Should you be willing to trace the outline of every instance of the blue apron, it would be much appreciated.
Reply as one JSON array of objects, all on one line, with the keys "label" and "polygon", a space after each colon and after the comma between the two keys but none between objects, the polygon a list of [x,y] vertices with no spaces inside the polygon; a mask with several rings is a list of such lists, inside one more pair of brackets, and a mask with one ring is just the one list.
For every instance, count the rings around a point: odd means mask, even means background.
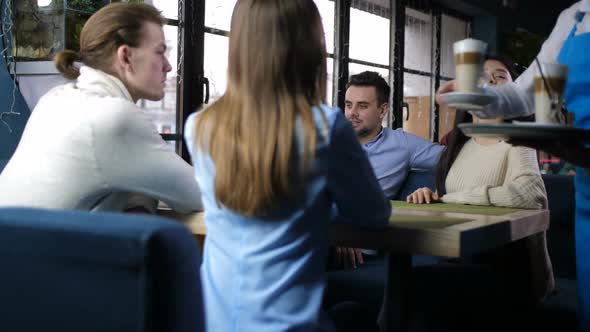
[{"label": "blue apron", "polygon": [[[575,127],[590,129],[590,33],[585,33],[575,36],[576,28],[575,24],[563,46],[558,57],[559,62],[569,67],[569,74],[564,98],[568,110],[575,114]],[[589,171],[577,167],[575,176],[576,196],[576,253],[579,303],[578,313],[582,331],[590,331],[590,176]],[[576,17],[577,22],[581,22],[585,13],[578,13]]]}]

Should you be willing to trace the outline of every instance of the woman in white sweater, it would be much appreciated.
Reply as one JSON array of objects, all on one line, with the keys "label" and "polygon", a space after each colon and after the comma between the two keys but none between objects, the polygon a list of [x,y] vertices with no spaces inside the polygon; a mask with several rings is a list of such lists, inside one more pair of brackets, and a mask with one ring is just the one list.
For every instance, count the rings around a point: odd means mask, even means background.
[{"label": "woman in white sweater", "polygon": [[[463,111],[456,111],[455,128],[450,132],[447,147],[441,156],[436,179],[437,191],[434,192],[428,188],[420,188],[406,198],[408,202],[419,203],[429,203],[435,201],[453,203],[539,209],[547,207],[547,196],[538,166],[536,151],[530,148],[513,146],[501,140],[481,137],[469,138],[457,129],[457,124],[466,122],[483,123],[501,123],[509,120],[499,117],[488,119],[481,119]],[[502,85],[513,81],[514,76],[511,64],[505,59],[488,56],[484,64],[485,84],[492,86]]]},{"label": "woman in white sweater", "polygon": [[[79,52],[63,51],[56,56],[55,65],[65,77],[74,81],[53,89],[41,98],[30,117],[16,151],[0,176],[0,206],[18,206],[57,209],[108,210],[113,211],[122,210],[128,206],[130,197],[140,195],[163,201],[176,210],[183,211],[202,209],[199,189],[194,179],[192,167],[168,148],[151,122],[135,104],[138,99],[159,100],[163,98],[166,74],[172,69],[165,55],[166,47],[162,26],[164,19],[154,7],[142,4],[114,3],[101,9],[90,18],[81,32]],[[78,69],[73,61],[80,61],[83,65]]]},{"label": "woman in white sweater", "polygon": [[[469,138],[456,128],[457,124],[462,122],[497,123],[505,122],[505,118],[480,119],[464,111],[457,111],[454,130],[451,132],[447,147],[442,153],[436,177],[436,193],[428,188],[420,188],[406,198],[408,202],[420,204],[438,202],[509,207],[531,209],[547,209],[547,195],[539,169],[536,151],[527,147],[513,146],[501,140],[490,138]],[[519,302],[535,303],[544,298],[554,287],[552,268],[547,249],[545,232],[498,249],[484,260],[493,264],[498,272],[511,296]],[[488,85],[501,85],[512,81],[513,76],[510,63],[506,60],[489,56],[483,65]]]}]

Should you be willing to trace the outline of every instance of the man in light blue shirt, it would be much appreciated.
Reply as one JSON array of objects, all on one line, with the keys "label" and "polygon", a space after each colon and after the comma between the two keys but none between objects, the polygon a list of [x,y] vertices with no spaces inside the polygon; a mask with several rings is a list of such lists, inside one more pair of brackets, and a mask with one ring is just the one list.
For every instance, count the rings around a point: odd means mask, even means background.
[{"label": "man in light blue shirt", "polygon": [[[381,188],[387,198],[394,200],[411,169],[432,169],[437,166],[443,146],[432,143],[417,136],[404,132],[401,128],[396,130],[382,127],[382,122],[389,109],[389,101],[390,88],[386,81],[376,72],[365,71],[349,78],[345,99],[345,115],[355,131],[358,138],[368,157]],[[329,272],[327,276],[328,284],[325,296],[325,305],[329,308],[337,303],[358,303],[362,309],[354,309],[358,314],[353,314],[355,318],[364,324],[363,330],[369,330],[370,323],[376,321],[376,315],[380,307],[387,267],[384,257],[371,250],[351,248],[335,248],[332,266],[357,269],[353,271],[344,270]],[[433,258],[423,258],[419,261],[415,260],[414,264],[431,263]],[[336,310],[335,315],[347,315]]]},{"label": "man in light blue shirt", "polygon": [[[441,153],[444,147],[438,144],[434,144],[415,135],[404,132],[402,128],[395,130],[388,128],[382,127],[382,122],[389,109],[390,88],[386,81],[376,72],[366,71],[349,77],[345,99],[345,117],[351,124],[362,146],[367,153],[368,157],[381,188],[388,199],[395,199],[411,169],[429,170],[436,167]],[[348,248],[337,248],[333,265],[338,266],[340,261],[346,267],[356,268],[357,264],[363,264],[364,260],[358,249]],[[366,254],[374,254],[375,251],[366,249],[361,251]]]},{"label": "man in light blue shirt", "polygon": [[359,74],[350,76],[345,97],[345,116],[352,125],[361,144],[367,153],[380,185],[387,198],[392,199],[396,196],[411,169],[433,169],[437,165],[443,146],[429,142],[415,135],[404,132],[401,128],[395,130],[382,127],[382,122],[389,109],[388,99],[389,101],[390,88],[386,81],[376,72],[365,71]]},{"label": "man in light blue shirt", "polygon": [[[386,81],[376,72],[365,71],[349,78],[345,99],[345,115],[355,131],[358,138],[368,157],[381,188],[388,199],[395,199],[411,169],[431,170],[437,166],[443,146],[432,143],[417,136],[404,132],[401,128],[396,130],[382,127],[382,122],[389,109],[389,101],[390,88]],[[381,302],[387,267],[384,257],[376,254],[374,250],[362,250],[354,248],[336,248],[333,257],[333,267],[353,268],[355,271],[342,270],[329,272],[327,276],[328,283],[324,300],[324,304],[333,311],[334,316],[348,315],[347,311],[340,312],[340,305],[332,307],[336,303],[356,303],[361,307],[350,310],[356,320],[362,322],[358,330],[369,330],[375,321]],[[423,263],[414,261],[418,265]]]}]

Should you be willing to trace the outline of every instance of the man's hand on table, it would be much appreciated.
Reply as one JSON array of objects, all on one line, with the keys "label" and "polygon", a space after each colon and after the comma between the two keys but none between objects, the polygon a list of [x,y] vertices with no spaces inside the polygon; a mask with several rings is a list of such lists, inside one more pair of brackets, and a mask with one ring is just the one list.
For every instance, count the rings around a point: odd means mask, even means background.
[{"label": "man's hand on table", "polygon": [[407,202],[409,203],[422,204],[426,203],[427,204],[433,203],[441,201],[437,193],[432,191],[430,188],[424,187],[418,189],[411,194],[407,196]]}]

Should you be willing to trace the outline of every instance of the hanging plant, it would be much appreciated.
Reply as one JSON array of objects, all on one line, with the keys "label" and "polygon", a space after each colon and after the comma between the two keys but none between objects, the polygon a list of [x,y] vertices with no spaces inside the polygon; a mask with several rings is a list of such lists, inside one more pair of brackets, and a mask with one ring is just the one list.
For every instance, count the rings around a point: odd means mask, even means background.
[{"label": "hanging plant", "polygon": [[11,31],[13,44],[12,47],[12,54],[18,60],[47,59],[52,50],[59,47],[60,43],[57,37],[59,26],[59,18],[60,14],[56,13],[53,6],[40,10],[36,0],[20,0],[15,3],[15,9],[13,12],[13,26]]},{"label": "hanging plant", "polygon": [[[13,43],[12,53],[17,60],[50,60],[55,53],[64,49],[78,50],[80,33],[84,24],[90,16],[104,6],[110,4],[111,0],[54,0],[46,6],[39,7],[36,0],[20,0],[15,2],[15,6],[12,31]],[[132,2],[141,2],[143,1],[132,0]]]}]

